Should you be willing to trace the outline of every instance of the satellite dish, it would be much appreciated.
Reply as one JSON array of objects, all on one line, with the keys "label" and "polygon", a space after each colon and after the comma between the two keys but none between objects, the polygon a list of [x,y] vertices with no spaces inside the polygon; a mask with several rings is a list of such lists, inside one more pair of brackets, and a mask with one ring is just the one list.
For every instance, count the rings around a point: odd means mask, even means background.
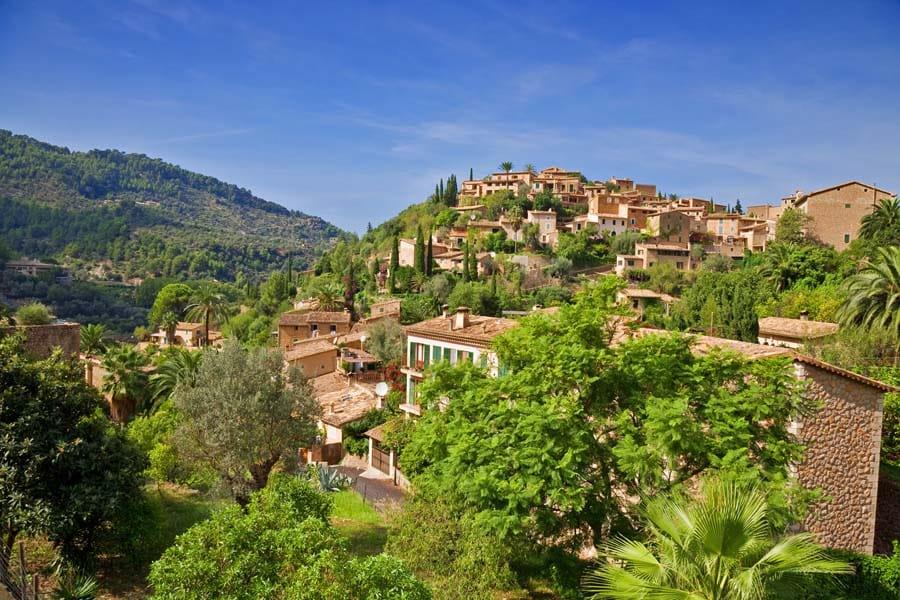
[{"label": "satellite dish", "polygon": [[389,390],[387,383],[382,381],[378,383],[375,387],[375,391],[376,395],[382,397],[386,396]]}]

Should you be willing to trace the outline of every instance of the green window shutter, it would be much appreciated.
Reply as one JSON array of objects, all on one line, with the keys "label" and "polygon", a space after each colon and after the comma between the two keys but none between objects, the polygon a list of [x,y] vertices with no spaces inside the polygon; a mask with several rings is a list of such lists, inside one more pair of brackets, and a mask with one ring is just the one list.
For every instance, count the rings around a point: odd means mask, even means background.
[{"label": "green window shutter", "polygon": [[451,358],[451,349],[449,348],[444,348],[443,351],[443,360],[450,362]]},{"label": "green window shutter", "polygon": [[435,345],[435,346],[432,347],[432,360],[435,364],[436,363],[441,361],[441,347]]},{"label": "green window shutter", "polygon": [[424,365],[425,367],[429,366],[430,362],[430,346],[426,344],[423,344],[423,349],[424,347],[423,354]]}]

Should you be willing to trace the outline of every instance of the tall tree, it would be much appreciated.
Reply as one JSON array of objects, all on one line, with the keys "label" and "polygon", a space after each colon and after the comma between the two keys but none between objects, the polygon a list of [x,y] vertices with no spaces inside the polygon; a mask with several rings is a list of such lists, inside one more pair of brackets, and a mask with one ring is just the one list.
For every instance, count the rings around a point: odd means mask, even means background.
[{"label": "tall tree", "polygon": [[80,327],[80,351],[89,358],[93,358],[98,356],[104,352],[106,344],[104,338],[106,334],[106,327],[98,323],[96,324],[87,324]]},{"label": "tall tree", "polygon": [[85,384],[83,367],[57,353],[39,362],[29,359],[23,349],[21,336],[8,336],[0,340],[0,426],[3,450],[0,454],[0,562],[6,562],[19,534],[45,535],[58,547],[65,558],[78,563],[87,562],[104,525],[120,513],[129,500],[139,495],[140,474],[144,466],[142,459],[120,429],[111,424],[103,412],[103,404],[95,389]]},{"label": "tall tree", "polygon": [[446,201],[445,193],[444,184],[443,178],[441,178],[439,184],[439,193],[438,200],[442,202]]},{"label": "tall tree", "polygon": [[806,230],[811,220],[804,212],[792,207],[788,207],[781,214],[776,225],[775,240],[779,242],[798,244],[802,244],[807,242],[807,237]]},{"label": "tall tree", "polygon": [[873,211],[862,218],[859,234],[861,238],[885,245],[900,245],[900,199],[895,198],[885,199],[878,202]]},{"label": "tall tree", "polygon": [[311,385],[296,368],[285,371],[282,353],[261,349],[246,351],[236,342],[228,341],[220,353],[207,349],[193,384],[180,387],[174,397],[176,406],[184,417],[174,437],[180,454],[190,462],[213,469],[229,487],[234,498],[244,506],[248,502],[251,492],[264,488],[272,470],[283,458],[312,443],[317,433],[317,419],[320,413]]},{"label": "tall tree", "polygon": [[473,168],[470,167],[469,178],[470,181],[474,180],[474,173]]},{"label": "tall tree", "polygon": [[767,517],[768,507],[765,493],[753,487],[745,488],[721,481],[707,481],[700,498],[696,502],[680,498],[652,500],[645,510],[647,541],[616,538],[607,545],[608,562],[585,577],[584,591],[593,599],[641,600],[651,598],[662,600],[752,600],[772,597],[787,598],[803,592],[809,584],[808,574],[849,574],[854,571],[850,564],[832,559],[814,540],[811,534],[773,535],[773,527]]},{"label": "tall tree", "polygon": [[417,273],[425,273],[425,245],[423,233],[421,225],[417,225],[417,229],[415,241],[414,254],[414,268]]},{"label": "tall tree", "polygon": [[399,237],[395,234],[392,239],[391,248],[390,260],[389,267],[391,272],[394,272],[399,266]]},{"label": "tall tree", "polygon": [[514,234],[514,253],[517,253],[517,246],[520,232],[523,222],[523,211],[520,205],[515,205],[509,209],[508,216],[512,224]]},{"label": "tall tree", "polygon": [[462,273],[463,281],[465,282],[469,281],[470,266],[469,263],[470,257],[469,246],[469,242],[468,240],[464,243],[463,254],[463,260]]},{"label": "tall tree", "polygon": [[524,171],[528,172],[529,173],[534,174],[536,173],[536,169],[534,165],[530,163],[527,163],[524,167]]},{"label": "tall tree", "polygon": [[172,343],[175,328],[170,319],[165,318],[167,324],[163,325],[164,317],[168,314],[182,315],[185,308],[190,302],[193,291],[190,287],[184,284],[177,283],[164,286],[156,296],[148,316],[149,323],[154,327],[165,327],[167,335],[168,342]]},{"label": "tall tree", "polygon": [[506,173],[509,173],[513,168],[513,163],[509,161],[503,161],[499,166],[500,169]]},{"label": "tall tree", "polygon": [[188,321],[199,321],[203,323],[203,345],[209,345],[210,320],[215,320],[221,323],[227,321],[229,314],[229,304],[223,295],[210,284],[202,284],[191,295],[190,302],[185,309],[185,316]]},{"label": "tall tree", "polygon": [[734,207],[734,213],[739,214],[743,214],[743,207],[742,207],[740,199],[737,199],[735,204]]},{"label": "tall tree", "polygon": [[847,325],[857,325],[862,327],[883,329],[900,340],[900,247],[894,246],[878,249],[873,260],[867,262],[859,273],[848,278],[845,283],[847,298],[838,312],[839,321]]},{"label": "tall tree", "polygon": [[426,249],[424,271],[427,276],[432,276],[433,260],[433,234],[429,231]]}]

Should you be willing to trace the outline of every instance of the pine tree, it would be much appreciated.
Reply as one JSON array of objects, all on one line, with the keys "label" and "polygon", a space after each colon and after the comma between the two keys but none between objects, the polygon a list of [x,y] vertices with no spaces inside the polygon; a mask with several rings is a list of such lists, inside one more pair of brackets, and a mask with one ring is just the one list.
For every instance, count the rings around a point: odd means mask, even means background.
[{"label": "pine tree", "polygon": [[433,253],[433,244],[432,235],[430,231],[427,242],[425,261],[425,273],[428,277],[432,275]]},{"label": "pine tree", "polygon": [[421,225],[418,224],[414,250],[414,266],[416,273],[425,274],[425,244]]},{"label": "pine tree", "polygon": [[743,214],[743,209],[740,200],[741,199],[737,199],[734,208],[734,212],[738,214]]}]

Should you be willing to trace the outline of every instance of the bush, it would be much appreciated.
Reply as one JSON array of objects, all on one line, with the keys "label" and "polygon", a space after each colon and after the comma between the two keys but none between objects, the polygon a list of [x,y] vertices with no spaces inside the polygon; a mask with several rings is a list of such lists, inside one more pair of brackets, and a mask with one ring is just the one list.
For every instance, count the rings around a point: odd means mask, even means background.
[{"label": "bush", "polygon": [[895,540],[892,555],[888,557],[861,555],[850,552],[836,551],[837,558],[848,561],[856,567],[856,575],[838,578],[816,576],[812,577],[801,600],[832,600],[836,599],[855,600],[881,600],[900,599],[900,544]]},{"label": "bush", "polygon": [[34,325],[47,325],[51,322],[53,318],[49,310],[44,304],[36,302],[22,306],[16,311],[15,318],[17,324],[29,326]]},{"label": "bush", "polygon": [[386,552],[401,559],[418,575],[427,580],[438,598],[449,600],[489,599],[494,591],[514,588],[516,581],[509,564],[511,545],[479,528],[472,519],[455,513],[449,500],[442,498],[432,498],[420,492],[406,502],[402,510],[391,523]]},{"label": "bush", "polygon": [[280,474],[271,477],[267,487],[253,495],[246,513],[236,506],[223,509],[208,520],[195,525],[179,538],[152,567],[149,579],[155,590],[154,599],[228,598],[237,600],[263,598],[281,598],[293,600],[326,600],[332,598],[345,598],[351,600],[374,600],[390,598],[405,598],[411,600],[430,600],[431,594],[398,560],[383,555],[364,559],[353,559],[347,554],[341,536],[326,520],[332,504],[328,495],[317,491],[307,479]]}]

